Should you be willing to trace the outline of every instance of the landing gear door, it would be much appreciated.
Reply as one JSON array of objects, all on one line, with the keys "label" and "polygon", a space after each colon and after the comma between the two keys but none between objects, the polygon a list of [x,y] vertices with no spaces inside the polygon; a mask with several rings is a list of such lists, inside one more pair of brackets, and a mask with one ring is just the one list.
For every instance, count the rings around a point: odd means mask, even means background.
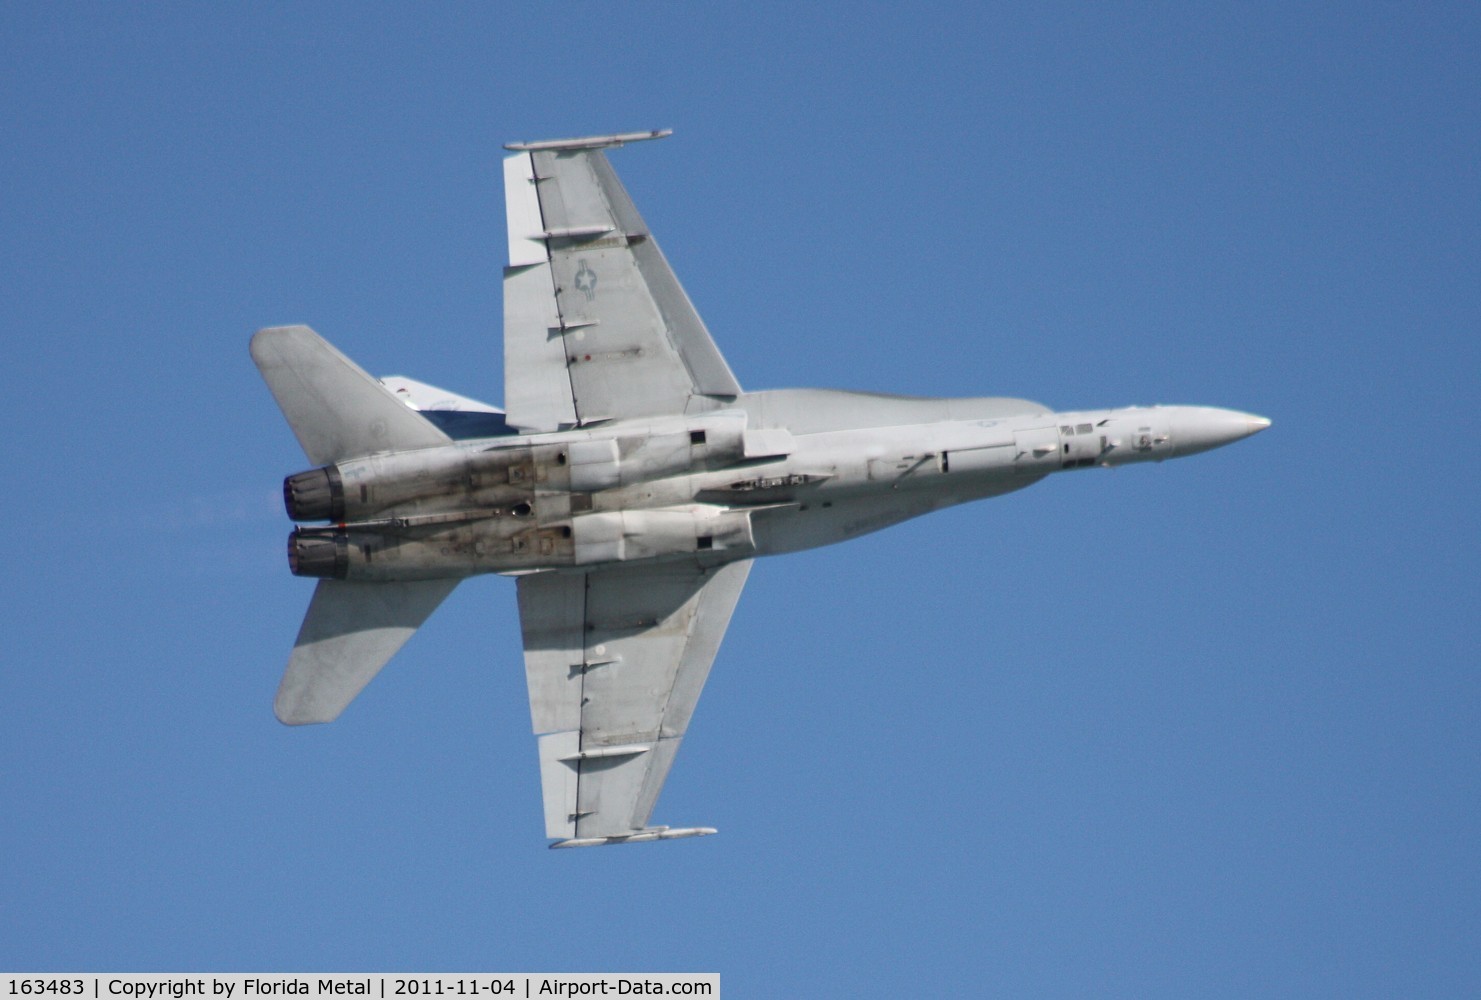
[{"label": "landing gear door", "polygon": [[1060,467],[1060,437],[1057,425],[1016,430],[1014,434],[1016,452],[1014,466],[1016,471],[1028,474],[1043,474]]}]

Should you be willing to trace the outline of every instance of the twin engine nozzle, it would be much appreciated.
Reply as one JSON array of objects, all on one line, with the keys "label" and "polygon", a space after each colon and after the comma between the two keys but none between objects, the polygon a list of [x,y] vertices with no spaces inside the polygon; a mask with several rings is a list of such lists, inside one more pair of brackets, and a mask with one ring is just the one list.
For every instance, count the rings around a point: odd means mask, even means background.
[{"label": "twin engine nozzle", "polygon": [[768,431],[759,438],[745,430],[745,414],[726,412],[695,417],[665,418],[618,436],[574,436],[540,444],[450,446],[373,454],[289,475],[283,482],[284,508],[294,522],[311,522],[295,529],[287,542],[290,567],[295,575],[336,579],[420,579],[678,555],[734,548],[753,549],[748,517],[704,502],[650,510],[591,511],[589,499],[579,517],[574,506],[552,505],[548,518],[532,518],[537,493],[584,495],[785,453],[791,438]]},{"label": "twin engine nozzle", "polygon": [[295,521],[343,521],[346,513],[342,476],[334,465],[298,473],[287,477],[283,482],[283,492],[285,507],[289,518]]},{"label": "twin engine nozzle", "polygon": [[290,570],[295,576],[343,579],[348,576],[350,563],[348,535],[343,530],[295,529],[288,538],[287,551]]}]

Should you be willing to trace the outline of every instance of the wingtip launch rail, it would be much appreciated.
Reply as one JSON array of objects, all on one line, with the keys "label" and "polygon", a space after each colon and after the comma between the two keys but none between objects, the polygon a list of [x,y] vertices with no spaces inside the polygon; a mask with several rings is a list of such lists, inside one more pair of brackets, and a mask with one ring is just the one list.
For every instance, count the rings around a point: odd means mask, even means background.
[{"label": "wingtip launch rail", "polygon": [[553,849],[586,847],[680,839],[712,835],[718,832],[715,828],[709,827],[675,828],[660,826],[646,829],[632,834],[604,837],[576,838],[559,841],[548,845]]},{"label": "wingtip launch rail", "polygon": [[619,147],[627,143],[665,138],[673,134],[671,128],[654,130],[564,139],[505,143],[504,149],[520,152],[592,150]]}]

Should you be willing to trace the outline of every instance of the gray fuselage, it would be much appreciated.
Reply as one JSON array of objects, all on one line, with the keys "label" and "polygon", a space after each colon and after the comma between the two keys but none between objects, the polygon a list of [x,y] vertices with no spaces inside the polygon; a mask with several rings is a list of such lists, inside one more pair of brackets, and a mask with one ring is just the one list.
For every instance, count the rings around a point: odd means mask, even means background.
[{"label": "gray fuselage", "polygon": [[553,433],[465,440],[437,448],[368,456],[288,478],[284,493],[294,520],[335,522],[329,526],[298,528],[289,539],[290,564],[299,575],[385,581],[536,571],[679,558],[716,562],[794,551],[843,541],[941,508],[1019,490],[1054,472],[1178,457],[1237,440],[1269,425],[1263,417],[1206,407],[1140,407],[1055,413],[1034,402],[1009,398],[931,399],[819,390],[777,390],[744,394],[720,408],[687,416],[615,422]]}]

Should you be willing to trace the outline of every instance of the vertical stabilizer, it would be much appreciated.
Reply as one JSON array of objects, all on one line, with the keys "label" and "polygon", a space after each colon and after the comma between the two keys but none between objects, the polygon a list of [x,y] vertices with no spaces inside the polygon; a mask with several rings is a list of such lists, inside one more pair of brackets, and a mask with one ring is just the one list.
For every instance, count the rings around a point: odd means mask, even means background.
[{"label": "vertical stabilizer", "polygon": [[276,716],[285,724],[294,725],[334,721],[459,583],[457,578],[399,582],[357,582],[326,579],[319,582],[303,622],[275,701]]},{"label": "vertical stabilizer", "polygon": [[310,461],[318,466],[379,452],[428,448],[451,443],[449,437],[419,413],[404,405],[386,388],[306,325],[260,329],[251,340],[251,355]]}]

